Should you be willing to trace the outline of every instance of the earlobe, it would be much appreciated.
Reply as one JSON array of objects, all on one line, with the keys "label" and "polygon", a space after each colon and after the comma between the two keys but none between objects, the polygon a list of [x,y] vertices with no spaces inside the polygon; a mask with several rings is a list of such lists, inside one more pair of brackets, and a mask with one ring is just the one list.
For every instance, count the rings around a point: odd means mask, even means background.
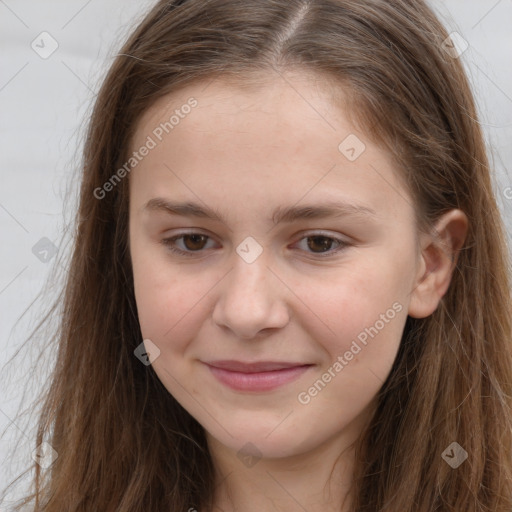
[{"label": "earlobe", "polygon": [[457,263],[458,253],[462,247],[466,238],[468,226],[467,216],[461,210],[453,209],[441,216],[429,235],[422,234],[420,238],[421,246],[421,251],[417,274],[411,294],[408,313],[412,318],[425,318],[435,311],[449,287],[454,269]]}]

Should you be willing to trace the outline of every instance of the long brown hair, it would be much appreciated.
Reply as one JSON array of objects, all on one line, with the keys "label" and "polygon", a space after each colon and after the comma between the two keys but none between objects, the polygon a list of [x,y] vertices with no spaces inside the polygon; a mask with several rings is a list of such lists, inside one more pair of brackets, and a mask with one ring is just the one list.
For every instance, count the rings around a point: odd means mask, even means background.
[{"label": "long brown hair", "polygon": [[[460,59],[446,50],[447,33],[424,0],[162,0],[148,13],[116,57],[98,95],[86,138],[74,247],[63,299],[63,311],[57,336],[57,362],[41,416],[35,447],[47,439],[60,456],[46,472],[35,463],[34,492],[22,502],[39,512],[101,512],[210,510],[213,502],[214,471],[202,428],[165,389],[150,366],[144,366],[132,353],[142,340],[136,310],[128,242],[128,178],[122,180],[101,200],[94,194],[127,160],[131,137],[142,114],[159,98],[190,83],[225,75],[243,82],[262,74],[292,67],[317,72],[350,93],[353,113],[367,135],[395,154],[397,164],[415,202],[420,227],[428,230],[445,211],[459,207],[469,218],[469,231],[449,288],[434,314],[422,319],[407,318],[399,351],[391,372],[378,395],[378,408],[367,430],[361,434],[354,477],[354,510],[359,512],[512,511],[512,367],[510,269],[502,221],[493,193],[489,164],[472,94]],[[455,470],[441,456],[454,441],[468,453],[468,458]]]}]

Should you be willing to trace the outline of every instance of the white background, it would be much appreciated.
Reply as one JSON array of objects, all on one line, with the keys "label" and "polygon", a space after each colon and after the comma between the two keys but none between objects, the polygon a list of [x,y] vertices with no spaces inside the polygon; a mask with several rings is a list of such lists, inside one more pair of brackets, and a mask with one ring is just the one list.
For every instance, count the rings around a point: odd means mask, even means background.
[{"label": "white background", "polygon": [[[8,362],[24,341],[50,299],[49,293],[34,301],[54,268],[64,267],[69,248],[61,243],[63,230],[72,217],[76,199],[81,142],[89,112],[99,83],[124,37],[153,1],[115,0],[45,0],[0,0],[0,228],[1,238],[0,263],[0,493],[11,478],[29,465],[33,434],[29,421],[16,417],[24,389],[28,389],[24,404],[29,405],[34,392],[41,388],[53,354],[40,357],[32,346],[23,349],[13,362]],[[512,193],[505,193],[512,183],[509,171],[512,161],[512,0],[434,0],[434,4],[450,32],[457,30],[470,45],[462,56],[475,91],[495,170],[494,180],[497,198],[505,218],[509,238],[512,225]],[[48,59],[42,59],[30,46],[45,30],[58,42],[58,48]],[[47,239],[58,248],[58,254],[44,264],[31,250],[43,238]],[[15,440],[20,442],[14,453]]]}]

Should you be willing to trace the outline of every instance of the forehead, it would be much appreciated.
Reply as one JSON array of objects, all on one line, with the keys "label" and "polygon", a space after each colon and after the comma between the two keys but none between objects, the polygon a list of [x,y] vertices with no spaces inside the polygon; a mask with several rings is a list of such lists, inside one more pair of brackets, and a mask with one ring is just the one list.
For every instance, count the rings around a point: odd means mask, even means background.
[{"label": "forehead", "polygon": [[339,90],[334,96],[332,87],[317,76],[291,73],[279,75],[242,86],[226,80],[218,79],[191,84],[158,100],[140,119],[131,146],[133,152],[151,137],[156,145],[131,174],[130,179],[136,186],[130,188],[140,201],[156,195],[163,196],[179,192],[184,200],[188,192],[225,202],[227,191],[231,192],[232,203],[243,204],[245,195],[257,196],[272,208],[278,207],[283,201],[296,202],[306,195],[311,199],[326,197],[333,200],[357,195],[358,203],[368,202],[378,212],[398,215],[411,212],[412,204],[398,177],[396,166],[391,155],[376,145],[354,125],[342,106],[343,91]]}]

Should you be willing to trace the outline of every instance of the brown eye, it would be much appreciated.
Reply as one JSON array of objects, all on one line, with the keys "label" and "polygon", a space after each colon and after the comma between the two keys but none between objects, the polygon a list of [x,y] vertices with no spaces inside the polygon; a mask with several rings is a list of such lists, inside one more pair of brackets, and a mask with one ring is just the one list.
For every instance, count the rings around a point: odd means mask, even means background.
[{"label": "brown eye", "polygon": [[307,254],[322,257],[326,257],[333,256],[347,248],[351,245],[350,243],[343,240],[343,239],[318,233],[305,236],[297,242],[299,249]]},{"label": "brown eye", "polygon": [[209,236],[199,233],[186,233],[173,237],[164,239],[160,242],[170,251],[177,254],[185,256],[191,256],[195,253],[202,254],[204,249],[210,249],[211,247],[206,247],[210,241],[214,242]]},{"label": "brown eye", "polygon": [[194,251],[203,249],[208,237],[204,235],[198,234],[190,234],[188,235],[183,235],[183,244],[187,250]]},{"label": "brown eye", "polygon": [[308,248],[315,252],[324,252],[329,251],[332,247],[333,243],[335,240],[331,238],[323,236],[307,236],[308,243],[307,244]]}]

